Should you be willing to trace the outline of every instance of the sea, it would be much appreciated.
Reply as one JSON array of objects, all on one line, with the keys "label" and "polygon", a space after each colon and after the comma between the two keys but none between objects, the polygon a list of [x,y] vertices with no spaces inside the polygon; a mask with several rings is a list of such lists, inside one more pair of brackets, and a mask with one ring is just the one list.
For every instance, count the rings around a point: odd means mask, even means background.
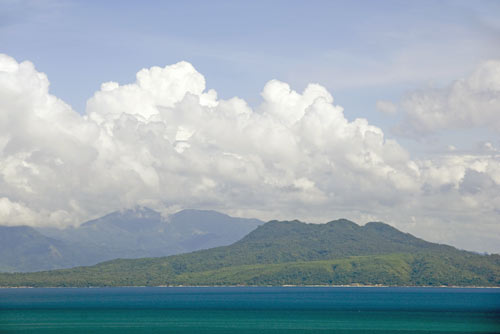
[{"label": "sea", "polygon": [[500,333],[500,289],[474,288],[352,287],[128,287],[124,288],[10,288],[0,289],[0,333],[72,333],[281,333],[385,333]]}]

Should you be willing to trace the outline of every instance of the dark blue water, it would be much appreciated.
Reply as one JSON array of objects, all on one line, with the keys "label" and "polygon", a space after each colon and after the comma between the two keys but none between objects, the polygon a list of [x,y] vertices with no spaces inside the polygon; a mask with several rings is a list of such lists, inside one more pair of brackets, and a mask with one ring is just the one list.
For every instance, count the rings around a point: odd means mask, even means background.
[{"label": "dark blue water", "polygon": [[324,333],[500,333],[500,289],[401,288],[365,288],[279,287],[273,288],[222,287],[218,288],[102,288],[10,289],[0,289],[0,333]]}]

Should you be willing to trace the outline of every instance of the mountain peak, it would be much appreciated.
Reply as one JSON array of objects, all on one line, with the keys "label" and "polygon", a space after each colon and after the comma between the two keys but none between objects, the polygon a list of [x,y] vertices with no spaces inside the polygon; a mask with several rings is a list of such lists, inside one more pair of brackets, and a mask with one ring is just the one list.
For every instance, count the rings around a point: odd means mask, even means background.
[{"label": "mountain peak", "polygon": [[239,241],[238,244],[257,244],[274,247],[286,245],[295,253],[307,254],[311,257],[319,259],[325,258],[335,258],[341,256],[352,256],[382,254],[397,252],[425,251],[431,248],[435,250],[449,251],[453,248],[430,243],[398,230],[390,225],[379,222],[372,222],[362,226],[346,219],[338,219],[325,224],[308,224],[297,221],[271,221],[259,227]]},{"label": "mountain peak", "polygon": [[158,212],[146,207],[134,207],[136,208],[115,211],[97,219],[92,220],[82,224],[80,227],[87,228],[85,227],[108,226],[115,226],[127,230],[135,230],[145,225],[157,224],[163,221],[161,214]]},{"label": "mountain peak", "polygon": [[103,218],[108,216],[119,217],[135,218],[156,219],[161,219],[161,214],[158,212],[154,210],[147,207],[137,206],[136,207],[129,209],[119,210],[111,213],[103,217]]},{"label": "mountain peak", "polygon": [[348,228],[355,229],[360,227],[359,225],[354,222],[347,219],[346,219],[343,218],[328,222],[327,225],[331,226]]},{"label": "mountain peak", "polygon": [[220,212],[212,210],[208,210],[188,209],[184,209],[180,211],[171,215],[171,217],[193,218],[201,218],[205,219],[209,217],[214,218],[229,218],[230,216]]}]

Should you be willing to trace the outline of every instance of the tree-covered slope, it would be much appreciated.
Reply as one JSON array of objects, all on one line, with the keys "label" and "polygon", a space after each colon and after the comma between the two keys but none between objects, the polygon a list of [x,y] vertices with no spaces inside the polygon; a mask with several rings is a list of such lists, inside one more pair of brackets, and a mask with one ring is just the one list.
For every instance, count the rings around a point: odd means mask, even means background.
[{"label": "tree-covered slope", "polygon": [[297,221],[287,222],[270,222],[261,226],[233,245],[168,257],[108,261],[95,266],[26,274],[0,274],[0,286],[109,286],[154,285],[267,285],[305,284],[309,285],[340,284],[423,285],[463,285],[500,286],[500,255],[481,255],[458,250],[453,247],[426,242],[381,223],[370,223],[362,227],[345,220],[339,220],[325,224],[305,224]]}]

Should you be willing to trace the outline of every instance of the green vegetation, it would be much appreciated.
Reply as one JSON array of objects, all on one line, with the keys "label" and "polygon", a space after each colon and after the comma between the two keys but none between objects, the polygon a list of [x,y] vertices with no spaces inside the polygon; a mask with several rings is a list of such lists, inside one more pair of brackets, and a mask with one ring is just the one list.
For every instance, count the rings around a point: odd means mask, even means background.
[{"label": "green vegetation", "polygon": [[105,262],[94,266],[32,273],[0,274],[0,286],[73,286],[77,287],[96,286],[147,286],[170,285],[345,285],[352,284],[375,285],[472,286],[500,286],[500,255],[481,255],[458,250],[453,247],[426,242],[381,223],[371,223],[362,227],[345,220],[338,220],[324,225],[306,224],[297,221],[289,222],[270,222],[261,226],[233,245],[162,258],[122,259]]}]

